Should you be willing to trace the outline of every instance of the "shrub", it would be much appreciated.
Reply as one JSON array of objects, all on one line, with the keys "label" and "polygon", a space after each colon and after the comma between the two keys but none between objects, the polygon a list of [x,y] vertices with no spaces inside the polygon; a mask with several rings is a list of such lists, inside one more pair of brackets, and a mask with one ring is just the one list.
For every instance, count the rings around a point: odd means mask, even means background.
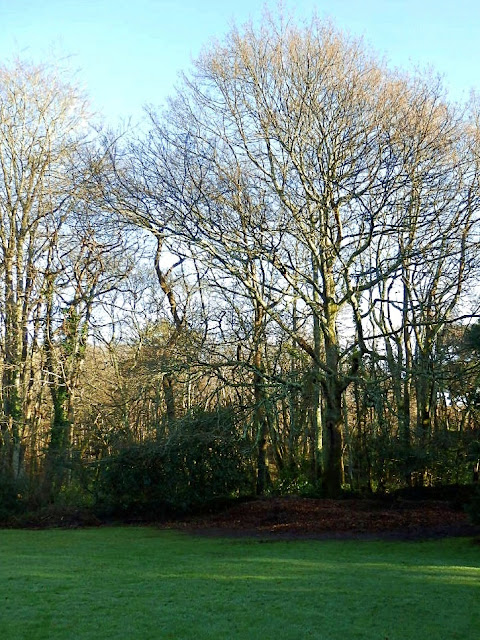
[{"label": "shrub", "polygon": [[104,511],[125,517],[155,518],[170,514],[177,514],[205,506],[210,502],[220,498],[248,493],[251,486],[249,447],[241,444],[236,431],[233,411],[224,410],[217,412],[195,412],[176,422],[163,438],[128,447],[104,462],[99,480],[98,504]]},{"label": "shrub", "polygon": [[15,480],[6,474],[0,474],[0,522],[5,522],[11,517],[21,512],[24,508],[26,488],[26,483],[20,480]]},{"label": "shrub", "polygon": [[469,516],[472,523],[476,525],[480,525],[480,485],[478,485],[473,496],[470,501],[466,506],[466,510]]}]

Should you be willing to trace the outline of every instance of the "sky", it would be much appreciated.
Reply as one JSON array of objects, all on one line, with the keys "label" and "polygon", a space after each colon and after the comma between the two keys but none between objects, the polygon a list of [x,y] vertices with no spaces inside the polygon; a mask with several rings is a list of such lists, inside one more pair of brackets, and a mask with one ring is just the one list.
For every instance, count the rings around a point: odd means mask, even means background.
[{"label": "sky", "polygon": [[[129,118],[140,119],[144,104],[162,105],[173,92],[180,71],[188,71],[192,61],[213,38],[222,38],[234,24],[241,25],[251,18],[255,24],[260,21],[264,6],[276,11],[277,0],[236,0],[0,0],[0,64],[9,63],[15,56],[38,62],[56,60],[76,71],[76,82],[86,89],[93,107],[112,125]],[[408,70],[415,66],[432,67],[441,74],[452,100],[464,101],[472,88],[480,91],[480,0],[283,0],[283,7],[299,19],[310,18],[315,11],[319,17],[330,18],[339,28],[364,38],[367,43],[394,66]]]}]

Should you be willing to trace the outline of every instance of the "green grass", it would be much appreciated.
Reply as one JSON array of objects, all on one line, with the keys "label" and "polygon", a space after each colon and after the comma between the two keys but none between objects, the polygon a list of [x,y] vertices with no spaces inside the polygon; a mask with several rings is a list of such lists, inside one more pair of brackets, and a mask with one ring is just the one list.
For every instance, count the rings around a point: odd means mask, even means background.
[{"label": "green grass", "polygon": [[183,639],[202,640],[223,639],[300,640],[308,638],[335,640],[422,640],[477,639],[480,632],[480,547],[467,538],[413,543],[340,541],[264,542],[253,540],[206,539],[141,527],[38,531],[0,530],[0,638],[7,640],[110,639]]}]

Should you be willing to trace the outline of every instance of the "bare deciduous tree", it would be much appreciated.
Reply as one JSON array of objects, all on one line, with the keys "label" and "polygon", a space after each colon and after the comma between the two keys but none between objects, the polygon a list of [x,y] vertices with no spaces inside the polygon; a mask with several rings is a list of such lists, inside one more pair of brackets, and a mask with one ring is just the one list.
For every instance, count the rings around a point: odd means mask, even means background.
[{"label": "bare deciduous tree", "polygon": [[[195,74],[185,81],[164,120],[151,113],[156,154],[150,157],[150,196],[162,214],[162,228],[191,247],[196,256],[238,280],[261,308],[311,357],[315,393],[311,396],[318,410],[313,409],[315,436],[323,452],[323,475],[328,494],[337,495],[342,483],[342,394],[359,373],[362,356],[371,350],[367,336],[364,306],[369,294],[398,276],[406,260],[419,261],[426,244],[418,238],[436,228],[443,232],[445,215],[451,228],[469,205],[463,178],[465,160],[459,156],[459,119],[445,107],[431,82],[411,80],[390,72],[368,54],[362,44],[337,33],[330,25],[314,20],[303,29],[269,20],[257,31],[250,27],[232,32],[225,44],[211,46],[197,61]],[[310,335],[289,323],[290,314],[281,313],[294,299],[309,319]],[[270,277],[261,290],[245,264],[254,264]],[[347,317],[351,329],[342,330]]]},{"label": "bare deciduous tree", "polygon": [[74,175],[75,158],[84,135],[85,115],[84,99],[73,87],[62,81],[54,70],[16,61],[11,67],[0,68],[0,259],[3,282],[1,305],[3,342],[2,359],[2,390],[3,406],[1,422],[2,438],[2,465],[15,477],[20,474],[22,463],[22,442],[25,426],[25,406],[31,371],[32,346],[40,337],[41,308],[45,291],[45,267],[49,248],[70,210],[76,187]]}]

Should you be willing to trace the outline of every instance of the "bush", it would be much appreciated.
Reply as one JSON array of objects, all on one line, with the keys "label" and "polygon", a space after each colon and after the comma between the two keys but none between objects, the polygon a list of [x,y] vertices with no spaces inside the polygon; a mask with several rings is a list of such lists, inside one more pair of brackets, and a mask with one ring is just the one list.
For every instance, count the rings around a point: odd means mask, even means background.
[{"label": "bush", "polygon": [[324,496],[321,479],[316,480],[312,480],[311,462],[303,459],[300,463],[290,467],[286,467],[279,472],[277,477],[273,481],[269,491],[273,495],[280,495],[278,496],[292,495],[311,498],[320,498]]},{"label": "bush", "polygon": [[203,507],[213,501],[234,495],[241,495],[250,491],[251,481],[249,447],[241,446],[236,430],[233,411],[224,410],[217,412],[195,412],[176,422],[166,436],[161,439],[127,447],[114,456],[104,461],[100,472],[97,504],[103,512],[124,517],[153,518],[182,513]]},{"label": "bush", "polygon": [[480,525],[480,485],[478,485],[473,496],[470,501],[466,506],[466,510],[469,516],[472,523],[476,525]]},{"label": "bush", "polygon": [[26,488],[25,483],[20,480],[15,480],[6,474],[0,474],[0,522],[5,522],[11,517],[21,512],[24,508]]},{"label": "bush", "polygon": [[29,488],[27,479],[21,478],[14,479],[11,475],[5,473],[0,473],[0,523],[6,524],[11,517],[23,512],[27,508],[29,497]]}]

